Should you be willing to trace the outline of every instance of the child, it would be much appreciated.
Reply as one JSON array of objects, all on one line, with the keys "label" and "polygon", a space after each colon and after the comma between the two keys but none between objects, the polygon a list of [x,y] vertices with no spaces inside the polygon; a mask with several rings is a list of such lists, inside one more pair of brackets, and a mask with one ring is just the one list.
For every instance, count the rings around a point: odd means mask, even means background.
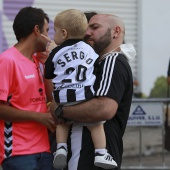
[{"label": "child", "polygon": [[[73,9],[69,9],[64,11],[60,13],[55,17],[54,24],[55,34],[54,39],[55,43],[59,46],[52,50],[45,64],[45,79],[53,79],[54,88],[53,95],[56,102],[65,105],[70,105],[82,102],[89,99],[93,98],[94,92],[93,86],[95,80],[95,76],[93,73],[95,60],[99,57],[90,46],[83,41],[87,27],[88,26],[86,17],[83,13],[78,10]],[[117,165],[110,154],[107,153],[106,147],[106,143],[105,134],[103,126],[103,121],[95,124],[86,124],[87,128],[90,130],[95,149],[95,157],[94,164],[99,167],[109,169],[117,167]],[[59,124],[56,129],[56,133],[57,149],[54,156],[53,166],[58,169],[62,169],[66,167],[67,163],[67,139],[70,127],[70,125],[66,124]]]}]

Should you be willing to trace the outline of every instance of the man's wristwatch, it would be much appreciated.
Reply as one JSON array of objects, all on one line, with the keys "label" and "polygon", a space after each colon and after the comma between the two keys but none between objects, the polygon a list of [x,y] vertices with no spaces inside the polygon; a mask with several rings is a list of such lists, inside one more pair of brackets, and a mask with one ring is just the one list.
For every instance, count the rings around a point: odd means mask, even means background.
[{"label": "man's wristwatch", "polygon": [[63,106],[64,105],[60,105],[55,109],[55,113],[56,117],[61,119],[62,118],[63,120],[63,108],[62,110]]}]

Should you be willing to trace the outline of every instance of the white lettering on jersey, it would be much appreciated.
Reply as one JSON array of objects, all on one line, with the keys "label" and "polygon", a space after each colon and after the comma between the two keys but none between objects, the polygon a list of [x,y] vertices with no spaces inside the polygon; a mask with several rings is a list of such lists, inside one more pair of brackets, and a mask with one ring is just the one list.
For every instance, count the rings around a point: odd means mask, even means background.
[{"label": "white lettering on jersey", "polygon": [[35,75],[33,74],[31,75],[25,75],[25,79],[35,78]]},{"label": "white lettering on jersey", "polygon": [[[57,60],[57,64],[60,65],[62,66],[60,67],[65,67],[66,65],[66,63],[68,63],[72,61],[79,60],[85,60],[85,63],[89,65],[90,64],[94,61],[93,60],[92,58],[86,58],[86,57],[83,51],[75,52],[77,51],[70,51],[64,54],[63,55],[62,59]],[[70,50],[69,48],[68,50]]]}]

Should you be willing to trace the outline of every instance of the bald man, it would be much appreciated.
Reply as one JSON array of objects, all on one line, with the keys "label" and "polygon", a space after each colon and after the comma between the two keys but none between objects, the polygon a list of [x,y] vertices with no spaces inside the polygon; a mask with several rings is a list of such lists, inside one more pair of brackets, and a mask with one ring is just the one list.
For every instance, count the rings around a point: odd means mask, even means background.
[{"label": "bald man", "polygon": [[[135,55],[135,50],[131,44],[122,44],[125,33],[125,27],[123,22],[118,16],[99,14],[94,16],[90,19],[88,28],[86,34],[87,43],[89,43],[100,57],[96,64],[96,81],[94,87],[96,92],[96,96],[94,99],[72,106],[58,106],[52,103],[51,108],[52,113],[58,123],[63,119],[67,119],[82,122],[91,122],[106,121],[104,125],[106,135],[107,147],[108,150],[111,154],[119,166],[113,170],[120,170],[123,151],[123,145],[122,138],[125,131],[130,109],[133,91],[133,82],[131,69],[128,63]],[[99,168],[94,166],[94,147],[91,139],[89,130],[77,123],[73,125],[68,143],[69,149],[68,170],[98,170]]]}]

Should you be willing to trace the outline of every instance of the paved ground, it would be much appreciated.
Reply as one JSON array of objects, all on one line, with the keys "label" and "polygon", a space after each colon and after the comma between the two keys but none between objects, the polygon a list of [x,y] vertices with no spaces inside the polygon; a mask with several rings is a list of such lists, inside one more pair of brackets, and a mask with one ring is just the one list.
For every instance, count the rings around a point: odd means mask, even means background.
[{"label": "paved ground", "polygon": [[[139,127],[127,127],[124,137],[124,152],[122,165],[123,167],[136,166],[142,165],[145,166],[161,166],[165,165],[170,167],[170,152],[166,151],[167,150],[162,149],[163,140],[162,139],[162,128],[160,127],[144,127],[141,129]],[[140,146],[140,134],[139,136],[140,129],[141,131],[141,149]]]}]

